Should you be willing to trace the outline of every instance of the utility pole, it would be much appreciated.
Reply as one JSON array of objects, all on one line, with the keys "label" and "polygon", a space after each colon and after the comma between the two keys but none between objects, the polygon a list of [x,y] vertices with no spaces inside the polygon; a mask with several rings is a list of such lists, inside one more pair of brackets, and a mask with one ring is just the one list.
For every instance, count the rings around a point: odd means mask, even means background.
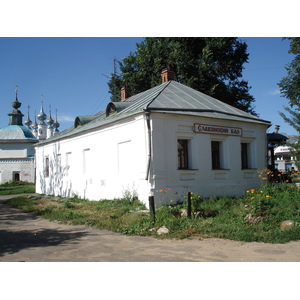
[{"label": "utility pole", "polygon": [[101,74],[104,76],[108,78],[112,78],[113,88],[113,93],[112,97],[114,103],[115,102],[119,101],[117,96],[119,91],[118,92],[117,87],[116,80],[118,76],[122,76],[128,73],[117,74],[117,61],[120,61],[124,59],[125,57],[122,58],[114,58],[113,61],[113,74],[112,76],[108,76],[104,74]]}]

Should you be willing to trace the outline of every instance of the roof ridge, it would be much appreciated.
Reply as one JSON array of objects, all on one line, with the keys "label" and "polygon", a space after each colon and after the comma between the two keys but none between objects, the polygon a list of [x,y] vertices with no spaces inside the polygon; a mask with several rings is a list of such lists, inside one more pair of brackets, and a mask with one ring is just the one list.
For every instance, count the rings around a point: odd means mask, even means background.
[{"label": "roof ridge", "polygon": [[146,106],[145,110],[148,110],[149,104],[150,106],[152,102],[166,89],[169,84],[170,86],[170,83],[174,80],[172,80],[168,81],[166,84],[165,82],[165,87],[158,92],[160,93],[157,93],[157,94]]}]

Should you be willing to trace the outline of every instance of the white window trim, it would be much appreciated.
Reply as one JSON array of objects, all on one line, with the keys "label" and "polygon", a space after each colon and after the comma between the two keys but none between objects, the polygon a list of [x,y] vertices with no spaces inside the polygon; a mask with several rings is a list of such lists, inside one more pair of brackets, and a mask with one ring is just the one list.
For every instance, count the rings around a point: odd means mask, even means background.
[{"label": "white window trim", "polygon": [[[220,169],[211,169],[214,170],[230,170],[230,161],[229,157],[228,140],[227,136],[211,136],[211,142],[219,142],[220,144]],[[212,165],[212,150],[210,147],[211,157],[211,167]],[[210,142],[210,146],[211,148],[211,144]]]},{"label": "white window trim", "polygon": [[245,138],[245,137],[240,139],[240,146],[243,142],[244,143],[248,144],[248,150],[247,148],[248,154],[248,168],[246,169],[242,169],[242,165],[241,168],[242,170],[257,169],[257,156],[255,144],[256,144],[256,139],[254,138]]},{"label": "white window trim", "polygon": [[[198,159],[197,154],[198,153],[197,148],[197,142],[196,144],[197,139],[194,137],[190,135],[178,135],[176,141],[176,155],[177,161],[176,159],[177,170],[197,170],[198,163]],[[178,165],[178,148],[177,146],[178,140],[187,140],[188,146],[187,144],[188,150],[188,169],[180,169]]]}]

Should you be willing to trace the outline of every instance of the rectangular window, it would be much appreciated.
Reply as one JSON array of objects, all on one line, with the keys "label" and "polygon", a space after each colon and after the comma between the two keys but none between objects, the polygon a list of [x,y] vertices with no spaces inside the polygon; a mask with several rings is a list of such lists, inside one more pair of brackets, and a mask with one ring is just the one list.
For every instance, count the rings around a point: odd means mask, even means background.
[{"label": "rectangular window", "polygon": [[66,154],[66,158],[65,171],[65,175],[68,176],[69,176],[70,172],[71,160],[71,152],[67,152]]},{"label": "rectangular window", "polygon": [[212,164],[212,169],[221,169],[221,165],[220,154],[221,156],[220,150],[221,142],[217,141],[213,141],[211,142],[211,146]]},{"label": "rectangular window", "polygon": [[61,165],[61,154],[57,154],[56,158],[55,159],[55,174],[60,174],[61,172],[61,168],[62,170]]},{"label": "rectangular window", "polygon": [[241,143],[241,163],[242,169],[248,169],[249,167],[248,154],[249,144],[247,143]]},{"label": "rectangular window", "polygon": [[178,151],[178,169],[188,169],[189,167],[188,162],[188,140],[183,139],[179,139],[176,141],[178,141],[177,145]]},{"label": "rectangular window", "polygon": [[84,149],[83,152],[83,174],[85,175],[89,174],[89,168],[91,167],[90,156],[90,149]]},{"label": "rectangular window", "polygon": [[45,171],[45,177],[49,177],[49,157],[46,157],[45,160],[45,168],[44,173]]}]

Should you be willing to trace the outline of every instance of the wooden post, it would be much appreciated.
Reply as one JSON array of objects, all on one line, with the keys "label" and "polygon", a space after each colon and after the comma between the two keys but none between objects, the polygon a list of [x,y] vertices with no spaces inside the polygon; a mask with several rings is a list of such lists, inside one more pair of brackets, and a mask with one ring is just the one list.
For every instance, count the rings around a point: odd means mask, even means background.
[{"label": "wooden post", "polygon": [[153,224],[155,224],[155,209],[154,200],[154,196],[149,196],[149,203],[150,215],[150,219],[151,219]]},{"label": "wooden post", "polygon": [[188,218],[191,218],[191,194],[193,193],[189,192],[188,192],[187,207],[187,212]]}]

